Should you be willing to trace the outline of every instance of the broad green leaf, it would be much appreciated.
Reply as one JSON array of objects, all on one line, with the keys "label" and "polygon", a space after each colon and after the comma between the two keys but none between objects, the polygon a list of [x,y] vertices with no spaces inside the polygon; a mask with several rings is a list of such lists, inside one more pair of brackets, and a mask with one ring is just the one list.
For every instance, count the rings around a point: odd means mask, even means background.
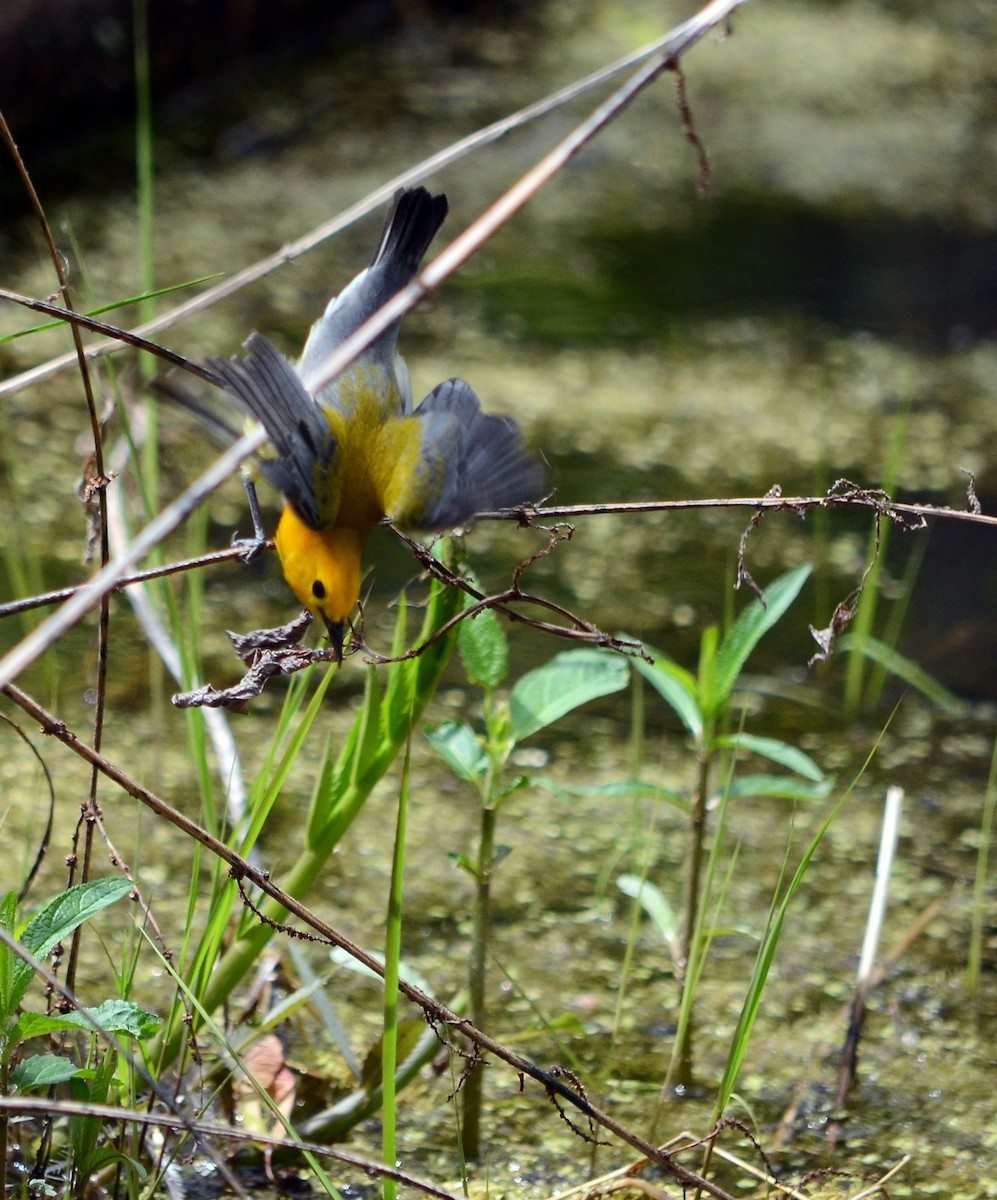
[{"label": "broad green leaf", "polygon": [[664,653],[645,644],[645,648],[654,660],[651,664],[637,657],[632,660],[632,665],[651,685],[674,711],[697,743],[703,735],[703,717],[698,700],[698,686],[696,678]]},{"label": "broad green leaf", "polygon": [[703,709],[714,716],[726,703],[746,661],[762,636],[777,623],[798,594],[811,571],[810,565],[806,564],[781,575],[763,591],[764,605],[757,598],[743,611],[723,638],[717,651],[714,681],[710,696],[702,696]]},{"label": "broad green leaf", "polygon": [[840,649],[857,650],[921,693],[945,712],[955,716],[965,708],[960,699],[924,670],[915,662],[877,638],[846,635],[837,640]]},{"label": "broad green leaf", "polygon": [[123,897],[133,889],[133,883],[125,877],[114,876],[73,886],[61,893],[43,907],[29,922],[21,938],[23,944],[36,958],[43,958],[61,941],[88,919]]},{"label": "broad green leaf", "polygon": [[[585,1035],[588,1031],[585,1024],[576,1013],[563,1013],[562,1014],[544,1023],[544,1028],[562,1033],[577,1035]],[[514,1042],[516,1038],[516,1034],[507,1040]]]},{"label": "broad green leaf", "polygon": [[33,1038],[71,1029],[86,1028],[89,1032],[93,1032],[93,1026],[83,1022],[77,1013],[54,1016],[42,1013],[30,1012],[21,1012],[12,1030],[10,1040],[12,1045],[17,1045]]},{"label": "broad green leaf", "polygon": [[768,759],[815,783],[821,783],[824,778],[824,773],[810,757],[796,747],[778,739],[757,736],[745,733],[738,733],[732,735],[717,737],[713,744],[720,747],[731,747],[743,749]]},{"label": "broad green leaf", "polygon": [[88,1010],[103,1030],[116,1034],[123,1034],[142,1040],[152,1037],[159,1030],[163,1020],[156,1014],[144,1009],[134,1002],[121,999],[106,1000],[95,1008]]},{"label": "broad green leaf", "polygon": [[47,1087],[66,1082],[78,1074],[80,1067],[69,1059],[58,1055],[44,1054],[30,1057],[17,1064],[12,1073],[12,1081],[19,1090]]},{"label": "broad green leaf", "polygon": [[494,691],[504,680],[508,673],[508,652],[507,639],[501,623],[495,613],[489,609],[485,609],[472,618],[466,618],[461,622],[458,632],[458,648],[463,665],[470,682],[488,691]]},{"label": "broad green leaf", "polygon": [[547,664],[524,675],[513,688],[510,698],[511,736],[515,742],[519,742],[590,700],[622,690],[628,682],[628,668],[623,656],[604,650],[583,649],[559,653]]},{"label": "broad green leaf", "polygon": [[[426,1028],[426,1023],[423,1019],[409,1018],[398,1022],[396,1051],[397,1061],[401,1064],[414,1053],[419,1045]],[[363,1061],[359,1083],[367,1092],[380,1087],[383,1081],[383,1035],[373,1043]]]},{"label": "broad green leaf", "polygon": [[[56,945],[85,921],[129,893],[134,886],[130,880],[122,877],[109,877],[74,886],[60,894],[44,906],[30,921],[22,934],[21,942],[36,958],[44,959]],[[19,958],[13,969],[13,985],[10,998],[12,1008],[21,1002],[30,984],[32,973],[31,966]]]},{"label": "broad green leaf", "polygon": [[558,796],[569,797],[580,796],[611,799],[644,797],[662,800],[688,812],[689,806],[687,798],[679,790],[639,780],[624,780],[591,785],[571,784],[545,776],[532,779],[532,785],[542,787]]},{"label": "broad green leaf", "polygon": [[681,956],[680,921],[674,909],[661,890],[653,883],[636,875],[625,874],[617,878],[617,886],[627,895],[637,900],[663,939],[673,960],[677,962]]},{"label": "broad green leaf", "polygon": [[459,853],[452,853],[448,856],[454,865],[467,873],[473,879],[477,881],[479,877],[479,872],[473,860],[467,854]]},{"label": "broad green leaf", "polygon": [[469,725],[456,721],[449,721],[425,730],[425,734],[430,744],[443,759],[454,774],[467,782],[478,783],[484,776],[488,767],[488,757],[478,737]]},{"label": "broad green leaf", "polygon": [[834,777],[826,777],[821,783],[811,783],[789,776],[750,775],[737,777],[731,782],[729,788],[730,797],[739,799],[757,797],[764,797],[804,801],[821,800],[827,797],[833,789],[835,781]]}]

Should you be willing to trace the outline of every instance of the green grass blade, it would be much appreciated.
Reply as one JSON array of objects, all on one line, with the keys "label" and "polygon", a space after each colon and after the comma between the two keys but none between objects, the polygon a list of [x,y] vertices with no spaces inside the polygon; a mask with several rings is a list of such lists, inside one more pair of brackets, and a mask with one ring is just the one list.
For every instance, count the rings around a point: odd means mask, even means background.
[{"label": "green grass blade", "polygon": [[948,714],[957,716],[964,708],[962,701],[915,662],[884,642],[870,636],[860,638],[854,635],[847,635],[839,639],[839,647],[843,650],[856,651],[883,667],[896,677],[914,688]]},{"label": "green grass blade", "polygon": [[[386,924],[385,945],[384,1008],[381,1081],[383,1097],[382,1110],[382,1160],[392,1166],[396,1161],[396,1074],[398,1062],[398,1016],[405,850],[410,778],[410,738],[406,745],[400,784]],[[384,1178],[382,1186],[383,1200],[395,1200],[396,1189],[394,1180]]]},{"label": "green grass blade", "polygon": [[828,829],[850,793],[850,789],[835,803],[808,847],[782,897],[770,913],[768,924],[757,954],[751,979],[731,1043],[714,1110],[714,1119],[718,1120],[729,1102],[746,1055],[769,973],[778,945],[790,903],[804,878],[814,855]]},{"label": "green grass blade", "polygon": [[[312,811],[308,841],[291,870],[279,881],[282,888],[297,898],[303,898],[324,870],[341,837],[360,811],[373,788],[396,759],[409,730],[418,721],[434,693],[450,655],[456,635],[452,629],[443,637],[431,642],[432,634],[459,612],[463,600],[461,591],[433,583],[418,641],[427,647],[417,656],[392,665],[409,673],[384,693],[390,695],[393,711],[372,724],[378,729],[377,736],[358,731],[366,719],[362,712],[336,763],[321,775]],[[271,926],[255,921],[244,927],[194,993],[202,1011],[211,1012],[224,1002],[249,970],[273,934]],[[174,1023],[160,1045],[163,1066],[177,1058],[190,1031]],[[268,899],[260,907],[266,921],[280,922],[286,915],[281,905]],[[320,825],[314,814],[327,812],[330,816]],[[409,706],[404,713],[398,711],[407,700]],[[363,761],[354,761],[359,752]]]},{"label": "green grass blade", "polygon": [[823,838],[867,769],[896,713],[895,707],[873,746],[852,782],[833,805],[806,850],[788,886],[780,899],[781,879],[777,885],[765,932],[757,954],[752,975],[735,1031],[731,1041],[728,1057],[718,1091],[713,1117],[715,1121],[720,1119],[733,1093],[745,1058],[771,966],[790,904],[804,877]]},{"label": "green grass blade", "polygon": [[[83,316],[96,317],[108,312],[133,305],[142,305],[153,299],[208,282],[221,277],[221,273],[215,273],[164,287],[146,290],[134,295],[85,310]],[[0,336],[0,344],[63,326],[67,322],[61,318]]]}]

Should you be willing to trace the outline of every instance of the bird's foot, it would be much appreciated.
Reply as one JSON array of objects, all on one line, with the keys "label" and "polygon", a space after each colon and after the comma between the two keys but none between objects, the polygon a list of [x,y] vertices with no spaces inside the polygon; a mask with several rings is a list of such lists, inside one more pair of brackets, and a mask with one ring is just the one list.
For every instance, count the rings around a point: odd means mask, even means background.
[{"label": "bird's foot", "polygon": [[233,534],[230,544],[232,549],[236,550],[241,561],[248,564],[258,558],[268,548],[268,540],[265,534],[258,534],[251,537],[243,538]]}]

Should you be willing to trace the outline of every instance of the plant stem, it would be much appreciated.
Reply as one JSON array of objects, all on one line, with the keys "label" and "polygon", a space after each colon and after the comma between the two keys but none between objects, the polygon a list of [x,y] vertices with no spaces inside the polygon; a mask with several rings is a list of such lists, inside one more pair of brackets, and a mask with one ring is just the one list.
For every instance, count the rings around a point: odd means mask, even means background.
[{"label": "plant stem", "polygon": [[[472,941],[469,980],[469,1010],[472,1022],[478,1028],[486,1028],[486,962],[490,916],[490,885],[494,865],[497,812],[490,802],[493,774],[489,772],[481,814],[480,837],[473,914]],[[464,1078],[462,1115],[463,1121],[462,1135],[464,1155],[468,1160],[480,1157],[481,1115],[484,1071],[478,1064]]]},{"label": "plant stem", "polygon": [[[398,807],[386,929],[384,989],[384,1026],[382,1038],[382,1159],[389,1168],[396,1167],[396,1080],[398,1041],[398,1011],[405,848],[409,795],[411,738],[406,743]],[[382,1185],[383,1200],[396,1200],[396,1181],[385,1175]]]},{"label": "plant stem", "polygon": [[[7,1096],[9,1092],[9,1070],[8,1047],[4,1039],[0,1056],[0,1095]],[[6,1165],[8,1161],[8,1119],[6,1111],[1,1111],[0,1116],[0,1163],[4,1164],[4,1172],[6,1173]],[[4,1013],[5,1018],[9,1015],[12,1020],[14,1015]],[[4,1036],[8,1033],[5,1029]]]},{"label": "plant stem", "polygon": [[[681,966],[685,973],[683,987],[695,986],[687,970],[690,961],[693,941],[699,916],[702,868],[706,829],[708,791],[711,759],[710,753],[705,744],[698,753],[698,775],[696,789],[690,811],[685,914],[681,946]],[[692,1081],[693,1039],[693,1024],[691,1016],[682,1029],[680,1043],[676,1050],[676,1063],[675,1082],[677,1086],[688,1087]]]}]

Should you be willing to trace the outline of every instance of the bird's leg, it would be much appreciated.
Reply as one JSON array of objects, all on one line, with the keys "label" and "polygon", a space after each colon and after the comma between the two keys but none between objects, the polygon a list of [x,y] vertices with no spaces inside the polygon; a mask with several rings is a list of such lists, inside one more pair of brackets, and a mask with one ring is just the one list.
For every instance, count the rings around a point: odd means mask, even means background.
[{"label": "bird's leg", "polygon": [[254,560],[265,549],[267,538],[263,524],[255,485],[252,479],[245,477],[244,483],[254,530],[253,538],[240,538],[234,535],[231,545],[238,550],[243,561],[248,563]]}]

